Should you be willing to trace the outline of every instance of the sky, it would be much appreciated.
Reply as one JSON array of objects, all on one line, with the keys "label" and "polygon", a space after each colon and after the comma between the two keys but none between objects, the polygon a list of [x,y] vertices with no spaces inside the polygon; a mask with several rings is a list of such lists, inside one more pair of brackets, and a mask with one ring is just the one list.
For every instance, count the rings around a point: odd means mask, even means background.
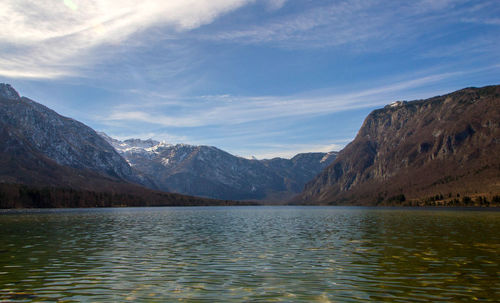
[{"label": "sky", "polygon": [[23,95],[118,139],[149,138],[167,142],[215,146],[238,156],[260,158],[289,157],[301,152],[338,151],[352,140],[369,112],[394,101],[421,99],[443,94],[466,87],[500,84],[500,7],[498,1],[434,0],[393,1],[363,0],[328,1],[324,0],[147,0],[1,0],[0,12],[0,82],[10,83]]}]

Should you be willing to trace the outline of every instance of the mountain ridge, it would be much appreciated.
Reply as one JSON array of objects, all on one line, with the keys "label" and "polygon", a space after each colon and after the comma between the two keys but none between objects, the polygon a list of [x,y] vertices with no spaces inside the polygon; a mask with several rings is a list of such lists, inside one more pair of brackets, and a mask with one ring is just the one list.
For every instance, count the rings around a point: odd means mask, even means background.
[{"label": "mountain ridge", "polygon": [[104,133],[100,133],[132,166],[145,174],[150,178],[162,189],[182,193],[221,199],[252,200],[283,201],[300,192],[306,182],[310,180],[335,158],[337,152],[323,153],[309,153],[299,154],[291,159],[278,158],[261,160],[241,158],[212,146],[180,144],[170,144],[153,140],[130,139],[122,141],[111,138]]},{"label": "mountain ridge", "polygon": [[62,116],[50,109],[26,97],[21,97],[13,87],[7,84],[0,84],[0,208],[39,207],[85,207],[108,206],[209,205],[219,205],[236,204],[236,202],[207,199],[162,192],[149,189],[143,186],[155,187],[151,180],[132,169],[124,159],[101,137],[93,129],[73,119]]},{"label": "mountain ridge", "polygon": [[152,186],[150,182],[136,174],[115,150],[91,128],[76,120],[62,116],[45,106],[25,97],[21,97],[10,85],[4,85],[1,90],[3,96],[9,96],[1,99],[0,107],[0,117],[3,133],[9,137],[18,137],[17,142],[32,150],[45,156],[60,165],[67,166],[77,169],[94,171],[106,176],[125,180],[134,183]]},{"label": "mountain ridge", "polygon": [[480,88],[467,88],[442,96],[408,102],[399,101],[374,111],[367,116],[355,139],[342,150],[335,161],[312,181],[307,184],[303,193],[293,200],[294,204],[391,205],[446,205],[463,203],[464,197],[473,197],[479,200],[490,199],[500,193],[500,162],[498,158],[500,151],[500,85]]}]

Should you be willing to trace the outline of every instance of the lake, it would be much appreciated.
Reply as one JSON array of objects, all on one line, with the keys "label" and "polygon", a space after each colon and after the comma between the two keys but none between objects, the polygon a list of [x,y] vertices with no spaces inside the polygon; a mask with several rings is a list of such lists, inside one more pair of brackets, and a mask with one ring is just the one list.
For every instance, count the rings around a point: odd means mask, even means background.
[{"label": "lake", "polygon": [[167,301],[210,302],[245,301],[277,302],[444,301],[500,301],[500,212],[478,210],[323,207],[229,207],[165,208],[66,209],[60,210],[0,211],[0,302],[56,301],[111,302],[134,301],[162,302]]}]

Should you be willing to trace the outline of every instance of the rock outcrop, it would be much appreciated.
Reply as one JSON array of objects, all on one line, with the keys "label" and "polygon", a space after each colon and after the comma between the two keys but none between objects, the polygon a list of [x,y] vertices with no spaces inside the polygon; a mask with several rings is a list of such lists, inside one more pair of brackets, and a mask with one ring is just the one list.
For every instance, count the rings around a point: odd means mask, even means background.
[{"label": "rock outcrop", "polygon": [[[106,177],[144,185],[153,186],[151,182],[133,170],[123,158],[101,137],[92,129],[80,122],[60,115],[48,108],[28,98],[22,97],[8,84],[1,84],[0,89],[0,122],[2,142],[0,144],[0,152],[4,155],[4,159],[12,156],[17,157],[23,155],[34,159],[42,156],[44,161],[49,161],[61,166],[68,167],[84,171],[89,171]],[[15,174],[9,174],[8,179],[16,179]],[[25,180],[31,178],[29,174],[21,176]]]},{"label": "rock outcrop", "polygon": [[154,183],[133,169],[116,151],[110,144],[89,127],[75,120],[64,117],[44,106],[27,98],[21,97],[9,84],[0,84],[0,208],[79,207],[149,206],[172,205],[221,205],[236,204],[236,202],[215,200],[162,192],[143,187],[155,187]]},{"label": "rock outcrop", "polygon": [[436,197],[445,202],[467,196],[479,196],[490,197],[500,193],[500,86],[489,86],[481,88],[468,88],[446,95],[423,100],[408,102],[395,102],[369,114],[354,140],[340,152],[335,161],[312,181],[307,184],[302,194],[295,199],[292,203],[307,204],[361,204],[365,205],[386,204],[404,204],[419,203],[431,197]]}]

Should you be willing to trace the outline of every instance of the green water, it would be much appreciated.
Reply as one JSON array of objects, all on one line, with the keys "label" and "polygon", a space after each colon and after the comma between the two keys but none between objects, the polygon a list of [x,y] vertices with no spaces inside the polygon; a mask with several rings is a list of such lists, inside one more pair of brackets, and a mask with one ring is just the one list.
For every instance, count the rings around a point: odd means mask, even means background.
[{"label": "green water", "polygon": [[136,208],[65,210],[20,212],[12,211],[0,212],[0,302],[62,301],[107,302],[139,301],[154,302],[176,301],[199,302],[251,301],[272,302],[447,301],[500,301],[500,212],[487,211],[390,209],[318,207],[208,207],[204,208]]}]

